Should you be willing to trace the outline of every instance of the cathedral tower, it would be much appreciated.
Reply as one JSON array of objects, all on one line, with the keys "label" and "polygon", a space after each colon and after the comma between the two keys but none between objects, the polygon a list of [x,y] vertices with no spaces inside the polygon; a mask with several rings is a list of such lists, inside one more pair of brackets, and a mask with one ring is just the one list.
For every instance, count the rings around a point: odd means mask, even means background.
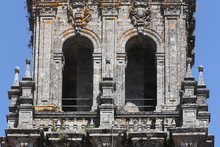
[{"label": "cathedral tower", "polygon": [[209,92],[203,80],[203,67],[199,65],[199,78],[198,83],[192,75],[191,69],[194,63],[194,50],[195,38],[194,34],[195,24],[194,14],[196,7],[196,0],[108,0],[104,1],[94,0],[27,0],[30,28],[32,32],[33,60],[33,76],[30,68],[31,60],[27,58],[25,75],[19,82],[19,68],[15,67],[15,76],[14,83],[8,93],[11,101],[7,117],[8,125],[6,132],[6,137],[0,139],[3,147],[13,146],[20,147],[59,147],[66,146],[121,147],[125,146],[136,147],[214,147],[214,137],[208,134],[208,128],[210,120],[210,115],[206,101],[209,96]]}]

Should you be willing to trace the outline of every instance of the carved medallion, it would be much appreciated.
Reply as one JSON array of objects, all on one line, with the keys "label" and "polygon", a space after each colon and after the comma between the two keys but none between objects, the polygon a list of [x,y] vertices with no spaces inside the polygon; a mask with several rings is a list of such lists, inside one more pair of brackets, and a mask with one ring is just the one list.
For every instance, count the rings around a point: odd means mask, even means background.
[{"label": "carved medallion", "polygon": [[81,29],[87,25],[90,19],[91,15],[90,10],[87,3],[85,1],[75,2],[76,1],[72,2],[68,5],[67,9],[68,21],[74,28],[76,32],[79,32]]},{"label": "carved medallion", "polygon": [[151,20],[151,16],[152,12],[150,8],[150,5],[145,2],[141,2],[135,1],[131,4],[130,9],[130,15],[131,21],[136,28],[137,26],[137,28],[140,33],[143,32],[143,29],[148,26],[148,25]]}]

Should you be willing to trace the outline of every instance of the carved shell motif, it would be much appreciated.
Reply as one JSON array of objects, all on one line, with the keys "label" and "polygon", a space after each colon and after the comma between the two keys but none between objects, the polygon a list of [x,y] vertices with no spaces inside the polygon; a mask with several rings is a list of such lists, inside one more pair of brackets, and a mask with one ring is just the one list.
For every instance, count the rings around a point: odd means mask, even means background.
[{"label": "carved shell motif", "polygon": [[73,2],[75,3],[70,3],[67,8],[68,21],[74,28],[76,32],[78,32],[84,27],[87,25],[91,17],[90,9],[89,8],[87,3],[85,2]]}]

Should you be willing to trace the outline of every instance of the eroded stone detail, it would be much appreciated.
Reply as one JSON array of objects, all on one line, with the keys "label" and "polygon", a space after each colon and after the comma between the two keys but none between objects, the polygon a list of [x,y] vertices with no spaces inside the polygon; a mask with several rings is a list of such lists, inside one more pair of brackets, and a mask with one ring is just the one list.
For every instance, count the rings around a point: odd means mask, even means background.
[{"label": "eroded stone detail", "polygon": [[134,1],[131,5],[130,8],[130,17],[133,24],[138,30],[139,33],[143,33],[144,28],[147,27],[152,18],[151,19],[151,15],[152,13],[151,8],[149,4],[145,2]]},{"label": "eroded stone detail", "polygon": [[[33,40],[34,65],[33,69],[34,78],[31,74],[30,58],[26,60],[26,70],[19,82],[19,69],[16,67],[14,81],[8,93],[11,102],[7,117],[8,127],[6,131],[6,137],[0,137],[0,142],[3,147],[14,146],[52,146],[56,147],[69,146],[80,146],[84,147],[95,146],[112,146],[117,147],[126,146],[146,146],[161,147],[165,146],[186,147],[190,146],[197,147],[214,147],[214,136],[208,135],[208,128],[210,121],[210,115],[206,101],[209,96],[209,90],[206,86],[203,73],[204,67],[199,65],[199,78],[198,83],[192,74],[192,67],[194,63],[194,41],[195,17],[194,19],[195,5],[195,0],[166,0],[162,2],[158,0],[113,1],[60,0],[56,1],[46,0],[42,1],[36,0],[28,0],[28,9],[30,13],[30,25],[34,35]],[[81,76],[88,73],[88,69],[92,69],[90,76]],[[63,97],[63,89],[69,89],[65,92],[69,94]],[[63,73],[64,68],[68,68],[66,77]],[[81,96],[89,91],[91,95]],[[130,77],[126,75],[126,71],[130,72]],[[68,106],[72,109],[63,109]],[[64,81],[67,88],[64,88]]]},{"label": "eroded stone detail", "polygon": [[164,3],[162,7],[162,11],[164,15],[175,16],[179,16],[181,12],[181,5],[177,3]]},{"label": "eroded stone detail", "polygon": [[74,28],[76,32],[78,32],[84,27],[88,24],[89,20],[90,20],[91,14],[88,4],[87,5],[86,1],[82,1],[78,2],[74,1],[69,4],[68,3],[67,9],[68,23],[70,23]]}]

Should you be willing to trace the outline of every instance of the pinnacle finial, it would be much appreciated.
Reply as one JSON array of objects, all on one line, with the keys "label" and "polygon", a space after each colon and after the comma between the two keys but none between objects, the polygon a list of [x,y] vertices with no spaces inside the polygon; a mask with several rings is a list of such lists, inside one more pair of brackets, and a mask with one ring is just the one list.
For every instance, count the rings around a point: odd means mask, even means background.
[{"label": "pinnacle finial", "polygon": [[199,72],[203,72],[204,68],[203,65],[199,65],[198,68]]},{"label": "pinnacle finial", "polygon": [[191,58],[187,58],[187,68],[186,77],[193,77],[192,74],[191,65],[192,59]]},{"label": "pinnacle finial", "polygon": [[31,78],[30,69],[30,67],[31,59],[27,58],[26,61],[26,66],[25,77],[27,78]]},{"label": "pinnacle finial", "polygon": [[204,69],[202,65],[201,64],[198,68],[199,72],[199,78],[198,85],[205,85],[204,82],[203,75],[203,71]]},{"label": "pinnacle finial", "polygon": [[17,65],[14,70],[15,72],[15,74],[13,86],[19,86],[19,75],[20,69]]}]

